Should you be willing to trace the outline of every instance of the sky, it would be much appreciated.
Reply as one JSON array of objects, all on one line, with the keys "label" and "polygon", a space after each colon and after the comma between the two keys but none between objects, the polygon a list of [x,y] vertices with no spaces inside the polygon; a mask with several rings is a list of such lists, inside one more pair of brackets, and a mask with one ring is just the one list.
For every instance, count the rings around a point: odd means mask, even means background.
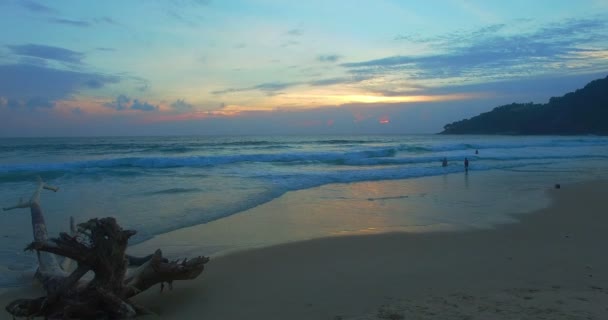
[{"label": "sky", "polygon": [[543,102],[581,87],[591,80],[608,76],[608,0],[523,0],[497,1],[452,0],[398,1],[394,0],[354,1],[310,0],[306,1],[176,0],[142,1],[0,0],[0,107],[0,137],[45,136],[284,134],[388,134],[441,132],[443,125],[513,102]]}]

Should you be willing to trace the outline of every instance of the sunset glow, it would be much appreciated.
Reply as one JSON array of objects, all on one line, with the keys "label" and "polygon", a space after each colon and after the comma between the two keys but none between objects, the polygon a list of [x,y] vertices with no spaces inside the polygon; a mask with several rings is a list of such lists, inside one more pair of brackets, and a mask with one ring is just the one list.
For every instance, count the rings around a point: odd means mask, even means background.
[{"label": "sunset glow", "polygon": [[[342,1],[287,3],[276,2],[183,0],[153,3],[111,1],[95,2],[10,0],[0,3],[0,26],[6,31],[0,38],[0,119],[21,119],[0,124],[0,136],[20,135],[26,123],[30,135],[55,135],[72,134],[88,127],[119,126],[123,132],[149,133],[162,127],[163,132],[218,133],[212,130],[235,130],[260,133],[259,120],[268,118],[288,132],[291,124],[309,120],[329,124],[318,126],[347,133],[368,121],[376,125],[365,126],[366,130],[382,132],[406,128],[424,132],[436,132],[447,122],[490,109],[500,104],[523,100],[542,102],[576,88],[608,71],[608,7],[598,0],[554,5],[527,4],[526,11],[514,4],[491,4],[482,1],[448,2],[438,5],[366,1],[351,6]],[[390,121],[378,120],[381,115],[416,124],[407,126],[386,126]]]}]

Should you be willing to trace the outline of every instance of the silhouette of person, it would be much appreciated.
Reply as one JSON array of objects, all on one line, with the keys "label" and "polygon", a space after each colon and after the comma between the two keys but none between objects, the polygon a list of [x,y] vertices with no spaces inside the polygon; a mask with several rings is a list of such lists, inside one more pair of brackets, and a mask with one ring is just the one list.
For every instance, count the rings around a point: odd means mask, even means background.
[{"label": "silhouette of person", "polygon": [[477,149],[475,150],[475,154],[478,154],[479,153]]},{"label": "silhouette of person", "polygon": [[443,161],[442,159],[442,167],[447,167],[448,164],[447,157],[444,157]]},{"label": "silhouette of person", "polygon": [[469,166],[469,162],[468,158],[465,157],[464,163],[465,171],[469,172],[468,171]]}]

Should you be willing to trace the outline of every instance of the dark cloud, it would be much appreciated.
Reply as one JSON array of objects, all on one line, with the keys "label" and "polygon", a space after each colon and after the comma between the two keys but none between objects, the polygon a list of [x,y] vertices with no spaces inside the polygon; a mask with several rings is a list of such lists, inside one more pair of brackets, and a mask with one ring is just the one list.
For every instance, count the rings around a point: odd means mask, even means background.
[{"label": "dark cloud", "polygon": [[266,92],[271,92],[278,91],[300,84],[297,82],[272,82],[268,83],[265,83],[254,86],[253,88],[259,90]]},{"label": "dark cloud", "polygon": [[109,52],[116,51],[116,49],[115,48],[103,47],[97,47],[96,50],[101,51]]},{"label": "dark cloud", "polygon": [[258,90],[270,95],[275,94],[279,91],[290,87],[302,84],[302,82],[268,82],[270,83],[265,83],[257,85],[251,87],[239,88],[230,88],[222,90],[212,91],[211,94],[224,94],[229,93],[249,91],[253,91]]},{"label": "dark cloud", "polygon": [[41,97],[35,97],[27,99],[23,99],[5,98],[0,96],[0,107],[7,107],[12,109],[29,108],[27,109],[48,108],[53,108],[55,105],[54,101],[51,101]]},{"label": "dark cloud", "polygon": [[92,78],[90,79],[85,81],[84,84],[88,87],[94,89],[102,88],[105,84],[102,80],[94,78]]},{"label": "dark cloud", "polygon": [[71,63],[80,64],[82,59],[84,58],[84,54],[82,53],[59,47],[43,45],[29,44],[24,45],[11,45],[7,46],[12,53],[16,55],[23,56],[35,57],[45,59]]},{"label": "dark cloud", "polygon": [[30,99],[34,97],[43,97],[51,101],[68,97],[72,94],[82,89],[89,88],[100,88],[107,84],[120,82],[120,77],[92,73],[68,71],[38,65],[26,64],[13,64],[11,65],[0,65],[0,96],[23,100]]},{"label": "dark cloud", "polygon": [[53,23],[60,24],[77,27],[89,27],[91,24],[89,22],[80,20],[74,20],[58,18],[53,18],[53,19],[48,20]]},{"label": "dark cloud", "polygon": [[130,108],[133,110],[150,111],[156,111],[160,108],[157,106],[155,106],[150,104],[146,102],[139,101],[138,99],[134,99],[133,103]]},{"label": "dark cloud", "polygon": [[131,99],[125,95],[119,95],[114,101],[109,103],[105,103],[104,106],[114,109],[119,111],[128,109],[131,102]]},{"label": "dark cloud", "polygon": [[154,111],[158,111],[159,107],[140,100],[136,99],[131,100],[128,96],[124,95],[119,95],[115,100],[109,103],[104,104],[104,106],[110,108],[114,109],[118,111],[127,110]]},{"label": "dark cloud", "polygon": [[191,110],[193,107],[193,105],[188,103],[183,100],[185,99],[178,99],[178,100],[174,102],[170,105],[173,109],[182,111],[185,110]]},{"label": "dark cloud", "polygon": [[33,109],[36,108],[53,108],[55,104],[54,102],[41,97],[36,97],[29,99],[26,103],[26,107]]},{"label": "dark cloud", "polygon": [[317,57],[317,60],[321,62],[327,62],[334,63],[341,59],[342,57],[339,55],[334,54],[330,55],[321,55]]},{"label": "dark cloud", "polygon": [[47,65],[47,61],[44,59],[37,58],[33,57],[21,57],[19,60],[20,64],[31,65],[42,67],[46,66]]},{"label": "dark cloud", "polygon": [[419,56],[394,56],[359,62],[340,64],[355,73],[364,74],[375,73],[390,74],[391,72],[405,74],[410,78],[426,79],[431,78],[470,77],[491,77],[496,74],[504,75],[529,73],[531,68],[541,71],[545,68],[552,68],[555,64],[564,63],[578,59],[574,54],[581,51],[580,47],[590,44],[604,43],[608,42],[608,25],[605,19],[592,18],[588,19],[569,20],[558,24],[550,24],[532,31],[515,34],[504,34],[505,25],[493,25],[469,32],[453,33],[432,38],[401,37],[401,40],[420,43],[427,43],[443,53]]},{"label": "dark cloud", "polygon": [[372,75],[354,74],[349,76],[324,79],[317,80],[306,82],[272,82],[264,83],[249,87],[237,88],[230,88],[222,90],[212,91],[211,93],[216,95],[239,92],[252,91],[261,91],[269,95],[274,95],[285,89],[299,85],[322,86],[326,86],[338,84],[355,84],[375,77]]},{"label": "dark cloud", "polygon": [[352,84],[357,83],[373,78],[373,76],[369,75],[352,75],[354,76],[341,77],[322,79],[309,82],[309,85],[314,86],[326,86],[338,84]]},{"label": "dark cloud", "polygon": [[22,0],[18,2],[18,3],[25,8],[33,12],[44,13],[53,13],[57,11],[54,9],[34,1],[28,0]]}]

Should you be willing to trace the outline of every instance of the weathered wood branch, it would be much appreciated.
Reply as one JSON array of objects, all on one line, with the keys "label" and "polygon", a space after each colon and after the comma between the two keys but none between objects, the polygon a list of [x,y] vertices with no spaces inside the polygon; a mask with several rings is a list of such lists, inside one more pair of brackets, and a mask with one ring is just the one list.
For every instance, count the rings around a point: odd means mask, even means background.
[{"label": "weathered wood branch", "polygon": [[[36,189],[32,195],[29,201],[25,202],[21,199],[17,205],[2,209],[6,211],[18,208],[30,208],[33,237],[35,242],[47,242],[48,236],[44,216],[39,202],[40,200],[40,194],[43,189],[49,190],[57,192],[58,188],[46,184],[38,177],[38,184]],[[54,254],[43,252],[37,252],[37,256],[39,264],[35,276],[43,285],[47,290],[47,286],[53,286],[64,277],[68,275],[60,266]]]},{"label": "weathered wood branch", "polygon": [[159,248],[150,260],[135,271],[132,276],[125,280],[126,286],[123,294],[128,297],[134,296],[140,292],[145,290],[158,283],[171,283],[176,280],[189,280],[198,277],[202,272],[204,268],[204,264],[208,262],[210,258],[200,256],[189,260],[185,259],[178,261],[169,262],[165,259],[163,259],[161,250]]},{"label": "weathered wood branch", "polygon": [[[132,257],[125,254],[129,238],[137,232],[130,230],[123,230],[113,218],[92,219],[75,227],[72,220],[69,234],[61,232],[58,238],[48,239],[45,222],[39,203],[39,197],[41,189],[58,190],[40,181],[37,190],[28,202],[21,201],[15,206],[4,209],[31,208],[34,241],[25,250],[36,250],[38,254],[39,269],[38,276],[43,283],[47,296],[35,299],[24,299],[14,300],[5,309],[14,316],[23,317],[43,316],[49,318],[127,318],[146,313],[146,309],[133,303],[129,298],[159,283],[171,283],[176,280],[187,280],[197,278],[202,272],[205,264],[210,260],[206,257],[197,257],[189,260],[185,259],[170,262],[162,256],[162,252],[158,250],[153,254],[142,258]],[[55,255],[59,255],[76,262],[78,266],[70,274],[58,264]],[[130,263],[140,266],[127,278],[127,270]],[[90,281],[85,281],[81,278],[90,270],[95,274]]]}]

